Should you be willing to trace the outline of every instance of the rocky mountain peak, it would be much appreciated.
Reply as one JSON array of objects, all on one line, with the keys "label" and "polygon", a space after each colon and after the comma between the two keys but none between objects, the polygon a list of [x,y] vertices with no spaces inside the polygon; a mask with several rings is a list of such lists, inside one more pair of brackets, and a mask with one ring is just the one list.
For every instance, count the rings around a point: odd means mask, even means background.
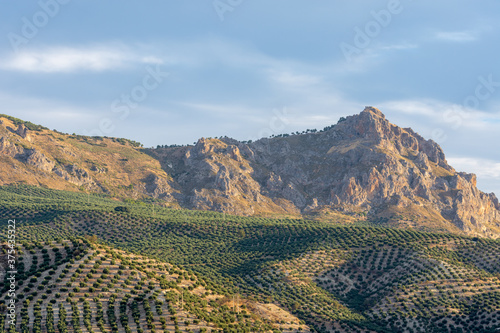
[{"label": "rocky mountain peak", "polygon": [[367,113],[377,117],[381,117],[381,118],[385,119],[385,115],[378,109],[374,107],[370,106],[366,106],[364,110],[360,113]]},{"label": "rocky mountain peak", "polygon": [[345,121],[340,121],[337,128],[344,133],[350,138],[355,138],[357,137],[376,142],[380,142],[382,140],[390,140],[396,135],[400,135],[401,133],[400,128],[390,123],[382,112],[376,108],[372,107],[366,107],[361,113],[345,118]]},{"label": "rocky mountain peak", "polygon": [[[418,228],[417,220],[428,226],[432,224],[448,230],[460,230],[470,233],[495,237],[496,223],[500,223],[500,213],[496,197],[482,193],[477,189],[475,175],[456,172],[447,162],[440,146],[432,140],[427,140],[409,128],[402,128],[390,122],[381,111],[369,105],[358,114],[342,118],[337,124],[322,132],[263,139],[250,143],[244,143],[228,139],[200,139],[194,147],[185,148],[184,170],[173,178],[179,188],[185,188],[186,202],[198,209],[213,209],[235,214],[249,215],[267,212],[303,214],[324,210],[334,210],[349,214],[362,211],[373,219],[384,221],[399,211],[399,217],[408,215],[411,224]],[[162,158],[175,159],[175,151],[168,151]]]},{"label": "rocky mountain peak", "polygon": [[[260,215],[299,216],[332,212],[336,216],[364,216],[377,224],[391,221],[413,227],[453,231],[496,238],[500,236],[500,203],[493,194],[486,194],[477,189],[475,175],[456,172],[447,162],[440,146],[432,140],[427,140],[409,128],[402,128],[391,123],[379,109],[369,106],[358,114],[343,118],[336,124],[323,131],[315,131],[263,139],[247,143],[228,138],[201,138],[194,146],[168,147],[147,150],[147,154],[108,138],[99,140],[86,137],[72,138],[57,132],[37,132],[33,143],[26,143],[31,132],[22,125],[15,130],[0,126],[0,153],[6,161],[0,171],[0,181],[7,184],[16,182],[11,169],[25,170],[16,174],[43,181],[51,187],[64,188],[63,183],[98,191],[110,192],[119,190],[126,195],[148,195],[182,207],[218,211],[239,215]],[[116,183],[119,187],[104,188],[105,184]],[[120,176],[110,182],[111,173]],[[100,147],[99,154],[93,153],[96,146]]]},{"label": "rocky mountain peak", "polygon": [[[414,131],[410,128],[403,128],[391,123],[379,109],[367,105],[362,112],[356,115],[350,116],[337,124],[337,130],[343,133],[344,139],[352,140],[361,139],[384,150],[403,156],[418,156],[422,153],[426,155],[426,159],[449,171],[453,171],[453,169],[446,161],[444,153],[439,145],[432,140],[427,140]],[[424,157],[421,156],[417,158],[422,161]]]}]

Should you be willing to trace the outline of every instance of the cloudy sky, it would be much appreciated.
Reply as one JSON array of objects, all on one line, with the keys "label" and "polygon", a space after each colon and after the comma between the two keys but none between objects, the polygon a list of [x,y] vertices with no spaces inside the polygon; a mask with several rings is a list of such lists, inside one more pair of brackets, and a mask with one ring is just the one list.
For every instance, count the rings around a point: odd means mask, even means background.
[{"label": "cloudy sky", "polygon": [[126,137],[142,142],[145,146],[192,143],[200,137],[228,136],[243,140],[313,128],[319,129],[334,123],[342,116],[358,113],[367,105],[378,106],[390,121],[403,127],[411,127],[423,136],[434,140],[442,146],[450,163],[458,170],[477,173],[480,190],[500,194],[500,30],[500,2],[492,0],[477,2],[455,0],[431,1],[391,0],[387,1],[293,0],[154,0],[148,1],[41,0],[37,1],[2,1],[0,15],[0,113],[5,113],[69,133]]}]

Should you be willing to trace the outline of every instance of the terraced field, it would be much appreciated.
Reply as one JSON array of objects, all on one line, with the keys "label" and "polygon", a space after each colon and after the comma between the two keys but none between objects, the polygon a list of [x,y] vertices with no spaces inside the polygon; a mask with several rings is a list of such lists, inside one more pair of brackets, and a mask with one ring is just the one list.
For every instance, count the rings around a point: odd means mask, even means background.
[{"label": "terraced field", "polygon": [[[284,332],[308,331],[306,326],[300,324],[298,319],[291,315],[289,323],[272,322],[268,320],[264,322],[252,311],[263,304],[229,298],[210,290],[206,282],[195,275],[170,264],[157,261],[80,239],[72,242],[65,241],[31,248],[20,247],[22,267],[18,274],[19,302],[16,315],[21,320],[17,323],[16,332],[54,332],[58,331],[85,332],[195,332],[210,332],[227,328],[242,332],[246,332],[277,328]],[[2,302],[8,299],[4,286]]]},{"label": "terraced field", "polygon": [[[26,332],[299,332],[493,332],[500,329],[500,268],[499,264],[500,248],[498,241],[446,234],[428,233],[371,226],[365,222],[346,225],[302,220],[240,217],[208,212],[168,209],[151,204],[121,203],[102,197],[23,186],[0,188],[0,207],[2,238],[6,242],[7,219],[17,220],[16,237],[21,255],[18,264],[17,332]],[[115,212],[116,206],[125,206],[129,212]],[[8,332],[8,324],[4,316],[1,327]],[[8,300],[6,283],[1,300]]]}]

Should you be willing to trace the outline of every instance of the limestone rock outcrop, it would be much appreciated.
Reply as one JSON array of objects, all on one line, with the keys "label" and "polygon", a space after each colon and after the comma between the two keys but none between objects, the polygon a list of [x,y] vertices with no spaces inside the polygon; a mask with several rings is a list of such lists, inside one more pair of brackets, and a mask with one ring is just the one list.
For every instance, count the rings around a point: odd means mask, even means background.
[{"label": "limestone rock outcrop", "polygon": [[495,194],[486,194],[477,189],[475,175],[457,172],[448,164],[440,146],[432,140],[427,140],[408,128],[402,128],[390,123],[379,109],[367,107],[359,114],[347,117],[337,124],[315,132],[297,135],[263,139],[250,143],[243,143],[228,138],[199,140],[196,146],[154,150],[159,159],[178,166],[172,180],[178,185],[186,199],[186,207],[215,210],[246,215],[256,214],[264,210],[279,213],[304,213],[323,208],[338,210],[343,212],[362,211],[375,220],[391,209],[401,212],[407,211],[423,221],[432,217],[441,223],[449,223],[463,232],[497,238],[500,230],[500,208]]}]

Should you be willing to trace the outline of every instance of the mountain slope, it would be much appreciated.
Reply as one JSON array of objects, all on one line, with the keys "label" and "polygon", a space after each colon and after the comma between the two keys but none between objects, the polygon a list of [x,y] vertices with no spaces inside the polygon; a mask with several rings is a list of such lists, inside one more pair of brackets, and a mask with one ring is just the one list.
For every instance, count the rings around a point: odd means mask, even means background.
[{"label": "mountain slope", "polygon": [[240,215],[307,217],[315,219],[347,222],[362,220],[383,225],[477,235],[496,238],[500,235],[500,203],[494,194],[486,194],[477,189],[475,175],[455,171],[447,162],[441,148],[431,140],[426,140],[409,128],[404,129],[390,123],[380,111],[372,107],[368,107],[360,114],[347,117],[321,131],[309,130],[301,134],[279,136],[246,143],[225,137],[220,139],[202,138],[193,146],[180,146],[152,149],[143,149],[133,142],[124,139],[89,137],[62,134],[7,116],[0,117],[0,184],[16,184],[21,183],[46,186],[50,188],[99,193],[118,199],[153,200],[167,206],[217,211]]},{"label": "mountain slope", "polygon": [[[182,331],[211,332],[230,328],[238,332],[257,331],[263,332],[278,329],[284,332],[310,331],[306,325],[302,325],[296,317],[277,307],[274,313],[274,320],[269,320],[267,311],[258,310],[266,305],[244,299],[233,300],[217,293],[217,285],[208,286],[206,282],[194,274],[169,264],[80,239],[70,241],[50,242],[44,245],[21,247],[17,250],[22,256],[18,277],[18,303],[16,308],[17,332],[29,332],[28,326],[35,332],[51,332],[51,328],[64,326],[72,332],[155,332],[178,332]],[[3,313],[10,298],[4,287],[1,294],[2,300],[0,308]],[[4,332],[7,322],[2,318],[0,322],[0,331]],[[4,274],[4,267],[0,267],[0,273]]]},{"label": "mountain slope", "polygon": [[212,209],[243,215],[264,214],[270,211],[282,213],[320,215],[326,211],[334,211],[368,217],[372,221],[418,228],[458,232],[497,238],[500,230],[500,204],[494,194],[485,194],[477,189],[475,175],[457,172],[447,163],[443,151],[435,142],[423,138],[409,128],[403,129],[391,124],[379,110],[368,107],[358,115],[351,116],[322,131],[260,140],[247,144],[227,138],[217,139],[200,139],[194,147],[164,148],[151,151],[162,163],[163,168],[172,175],[174,181],[183,189],[183,206],[200,209]]},{"label": "mountain slope", "polygon": [[69,135],[55,131],[4,115],[0,115],[0,184],[25,184],[65,190],[107,194],[112,197],[137,199],[146,196],[160,199],[167,203],[175,205],[174,195],[177,191],[169,184],[170,177],[161,168],[157,161],[141,151],[137,142],[124,139],[95,137],[88,137],[76,135]]}]

